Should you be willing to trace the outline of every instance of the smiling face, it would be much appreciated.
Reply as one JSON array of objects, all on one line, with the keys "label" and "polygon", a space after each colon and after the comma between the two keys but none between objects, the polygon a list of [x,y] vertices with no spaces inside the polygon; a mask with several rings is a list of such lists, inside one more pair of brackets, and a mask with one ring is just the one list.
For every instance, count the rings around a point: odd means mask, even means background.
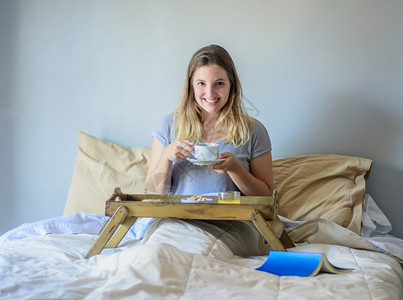
[{"label": "smiling face", "polygon": [[218,115],[228,100],[231,88],[231,83],[228,77],[228,75],[225,69],[217,65],[207,65],[199,67],[194,73],[193,76],[192,85],[195,99],[198,104],[206,114],[211,116]]}]

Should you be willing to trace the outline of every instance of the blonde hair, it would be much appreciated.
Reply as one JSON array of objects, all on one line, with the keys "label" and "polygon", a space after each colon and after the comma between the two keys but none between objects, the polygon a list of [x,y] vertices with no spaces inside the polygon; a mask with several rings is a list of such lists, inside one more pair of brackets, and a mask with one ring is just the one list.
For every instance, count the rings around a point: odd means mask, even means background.
[{"label": "blonde hair", "polygon": [[222,109],[219,117],[215,126],[221,125],[224,129],[226,134],[224,141],[239,146],[245,144],[249,139],[253,119],[249,117],[243,108],[241,100],[242,95],[241,86],[232,58],[225,49],[217,45],[209,45],[198,50],[193,56],[188,66],[182,94],[179,104],[174,114],[174,138],[178,140],[186,140],[198,141],[202,138],[203,130],[204,112],[194,99],[194,94],[192,82],[195,71],[202,66],[217,65],[226,70],[231,86],[228,101]]}]

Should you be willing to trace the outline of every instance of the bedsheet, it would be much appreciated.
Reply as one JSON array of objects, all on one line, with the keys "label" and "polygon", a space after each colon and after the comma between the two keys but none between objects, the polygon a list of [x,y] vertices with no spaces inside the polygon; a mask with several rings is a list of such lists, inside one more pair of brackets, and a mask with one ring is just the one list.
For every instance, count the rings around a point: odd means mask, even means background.
[{"label": "bedsheet", "polygon": [[[289,232],[296,237],[307,236],[313,243],[298,246],[289,250],[320,252],[326,253],[330,261],[338,266],[353,268],[351,273],[334,275],[324,274],[311,278],[286,276],[282,277],[255,270],[268,256],[260,256],[244,258],[234,256],[228,247],[212,235],[195,226],[177,219],[154,219],[142,240],[135,240],[136,232],[142,232],[141,223],[137,224],[116,249],[106,249],[100,254],[88,259],[84,258],[97,237],[96,233],[105,220],[105,216],[77,214],[66,217],[60,217],[25,225],[1,237],[0,242],[0,297],[6,299],[177,299],[346,299],[401,299],[403,276],[401,267],[397,260],[358,238],[352,243],[348,232],[341,230],[334,244],[321,243],[335,230],[332,223],[300,224]],[[320,233],[312,233],[315,226]],[[360,246],[360,250],[350,246]]]}]

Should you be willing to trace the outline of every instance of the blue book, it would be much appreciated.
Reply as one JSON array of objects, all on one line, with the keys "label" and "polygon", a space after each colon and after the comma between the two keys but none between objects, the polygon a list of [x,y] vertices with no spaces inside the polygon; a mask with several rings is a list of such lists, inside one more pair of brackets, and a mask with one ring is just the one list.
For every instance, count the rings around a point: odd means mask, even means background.
[{"label": "blue book", "polygon": [[310,277],[315,276],[320,272],[337,274],[351,271],[351,269],[341,268],[335,266],[330,263],[324,253],[295,252],[281,251],[270,251],[267,259],[263,265],[255,270],[263,271],[280,276],[291,276]]}]

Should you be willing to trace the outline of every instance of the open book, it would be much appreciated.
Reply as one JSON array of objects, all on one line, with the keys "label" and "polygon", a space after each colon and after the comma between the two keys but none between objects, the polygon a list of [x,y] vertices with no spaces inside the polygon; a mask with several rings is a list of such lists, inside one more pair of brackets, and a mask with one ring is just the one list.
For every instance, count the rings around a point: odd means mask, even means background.
[{"label": "open book", "polygon": [[338,273],[343,273],[351,271],[351,269],[341,268],[335,266],[330,263],[324,253],[295,252],[281,251],[270,251],[267,259],[263,265],[255,270],[263,271],[280,276],[295,276],[308,277],[315,276],[320,272],[337,274]]}]

